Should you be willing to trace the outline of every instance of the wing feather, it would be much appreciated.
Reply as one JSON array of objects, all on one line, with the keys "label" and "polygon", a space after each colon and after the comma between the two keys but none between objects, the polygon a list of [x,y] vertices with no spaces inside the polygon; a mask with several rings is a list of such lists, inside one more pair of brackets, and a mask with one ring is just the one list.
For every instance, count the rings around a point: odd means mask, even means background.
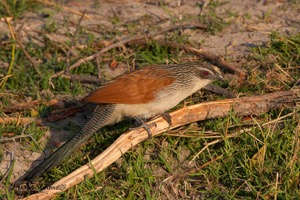
[{"label": "wing feather", "polygon": [[120,76],[104,85],[98,89],[93,92],[88,96],[84,100],[84,102],[105,103],[110,103],[133,104],[140,104],[147,103],[155,99],[155,94],[162,89],[173,83],[176,79],[167,70],[162,68],[153,66],[149,66]]}]

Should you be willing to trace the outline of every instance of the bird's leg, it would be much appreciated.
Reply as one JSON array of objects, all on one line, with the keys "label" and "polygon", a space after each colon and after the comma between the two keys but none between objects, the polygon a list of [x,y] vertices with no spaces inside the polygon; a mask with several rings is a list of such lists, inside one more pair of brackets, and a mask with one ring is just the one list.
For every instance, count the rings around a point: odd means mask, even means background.
[{"label": "bird's leg", "polygon": [[151,119],[151,120],[155,119],[159,117],[159,115],[166,121],[168,123],[169,127],[168,127],[169,129],[172,125],[172,122],[171,117],[169,113],[163,113],[161,114],[158,115],[158,116],[156,116],[152,118]]},{"label": "bird's leg", "polygon": [[163,113],[161,114],[160,114],[163,119],[168,123],[169,127],[168,127],[169,129],[172,125],[172,122],[171,117],[169,113]]},{"label": "bird's leg", "polygon": [[[155,126],[155,127],[157,126],[156,123],[147,124],[142,118],[138,117],[134,117],[134,119],[138,122],[140,126],[136,128],[131,128],[131,130],[132,130],[142,127],[147,131],[149,138],[150,140],[152,137],[152,133],[150,129],[150,126]],[[164,113],[160,114],[163,119],[169,124],[169,129],[172,125],[172,123],[171,116],[168,114],[170,113]],[[155,116],[154,119],[156,118]]]},{"label": "bird's leg", "polygon": [[[148,125],[143,119],[138,117],[134,117],[134,118],[140,125],[140,127],[136,127],[138,128],[142,127],[147,131],[149,139],[153,138],[152,137],[152,133],[150,129],[150,126],[155,126],[155,127],[157,126],[156,123],[152,123]],[[136,129],[136,128],[132,128],[135,129]]]}]

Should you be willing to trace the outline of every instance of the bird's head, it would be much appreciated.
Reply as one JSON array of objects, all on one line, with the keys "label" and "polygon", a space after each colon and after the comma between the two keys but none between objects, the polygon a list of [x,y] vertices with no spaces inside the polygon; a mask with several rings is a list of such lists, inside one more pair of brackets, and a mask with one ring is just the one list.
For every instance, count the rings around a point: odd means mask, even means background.
[{"label": "bird's head", "polygon": [[207,63],[200,63],[202,64],[195,65],[194,69],[194,73],[196,77],[202,79],[202,80],[206,80],[210,81],[210,82],[219,80],[224,81],[226,81],[225,80],[219,68],[211,64]]}]

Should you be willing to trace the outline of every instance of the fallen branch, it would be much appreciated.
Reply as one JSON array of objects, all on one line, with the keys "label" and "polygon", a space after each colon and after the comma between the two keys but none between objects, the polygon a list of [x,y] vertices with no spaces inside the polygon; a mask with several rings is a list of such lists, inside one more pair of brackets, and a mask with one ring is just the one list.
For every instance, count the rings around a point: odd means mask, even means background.
[{"label": "fallen branch", "polygon": [[[267,112],[272,109],[280,108],[289,106],[294,107],[300,100],[299,90],[295,90],[293,91],[285,91],[272,93],[260,96],[246,97],[238,99],[228,99],[198,104],[185,107],[171,113],[170,114],[172,121],[172,125],[171,129],[185,125],[193,122],[215,118],[228,116],[229,112],[233,111],[237,116],[259,115]],[[95,172],[99,173],[113,163],[130,149],[148,138],[147,132],[142,128],[130,131],[129,131],[121,135],[114,143],[98,156],[91,161],[90,163],[86,164],[39,193],[24,198],[29,200],[36,199],[49,199],[70,188],[85,180],[85,176],[92,177]],[[158,126],[151,126],[151,130],[154,137],[168,130],[169,124],[162,118],[156,118],[148,123],[156,123]]]},{"label": "fallen branch", "polygon": [[56,108],[63,108],[64,106],[64,102],[60,101],[56,99],[54,99],[49,101],[35,100],[30,102],[20,103],[16,105],[3,108],[2,112],[7,113],[23,110],[27,110],[33,107],[35,107],[42,104],[48,106],[52,106]]},{"label": "fallen branch", "polygon": [[[144,35],[137,36],[133,36],[122,40],[118,42],[112,44],[104,48],[88,57],[79,59],[77,62],[70,66],[68,70],[72,70],[78,67],[82,64],[94,59],[99,56],[107,52],[112,49],[116,48],[121,47],[126,44],[132,41],[138,40],[146,38],[150,38],[163,33],[179,29],[180,28],[191,28],[189,27],[198,28],[207,28],[203,25],[197,24],[179,24],[174,26],[168,27],[158,31],[149,33]],[[59,77],[65,73],[65,70],[62,70],[54,74],[50,77],[50,79]]]},{"label": "fallen branch", "polygon": [[[176,42],[170,42],[163,40],[152,40],[162,46],[166,46],[171,48],[183,50],[187,52],[192,53],[196,55],[201,56],[217,65],[218,66],[231,70],[239,74],[240,80],[240,82],[243,82],[246,77],[246,73],[245,71],[234,64],[226,61],[221,57],[217,55],[212,52],[202,48],[198,49],[188,45],[180,44]],[[144,38],[132,41],[131,41],[127,44],[131,45],[135,44],[144,45],[149,43],[149,40],[148,40]]]},{"label": "fallen branch", "polygon": [[97,76],[87,75],[82,75],[84,74],[78,75],[71,75],[73,74],[66,75],[62,74],[64,75],[60,76],[74,81],[84,82],[91,83],[99,83],[101,81]]}]

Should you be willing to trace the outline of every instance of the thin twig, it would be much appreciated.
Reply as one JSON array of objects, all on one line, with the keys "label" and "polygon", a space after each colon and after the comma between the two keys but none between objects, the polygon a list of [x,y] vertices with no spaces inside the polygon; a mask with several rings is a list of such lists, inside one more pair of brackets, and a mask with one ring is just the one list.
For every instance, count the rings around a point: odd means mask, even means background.
[{"label": "thin twig", "polygon": [[1,137],[0,142],[7,141],[11,141],[11,139],[14,143],[16,139],[24,138],[29,137],[31,138],[34,143],[38,146],[38,145],[37,141],[33,138],[33,134],[31,134],[25,135],[25,131],[30,123],[34,122],[32,121],[27,121],[29,122],[25,123],[21,133],[21,135],[16,136],[8,138],[2,138]]},{"label": "thin twig", "polygon": [[40,31],[35,30],[31,30],[36,33],[41,34],[49,39],[49,41],[51,41],[53,45],[57,46],[60,49],[65,53],[67,52],[66,49],[70,52],[71,52],[73,56],[78,57],[78,53],[71,48],[62,41],[57,37],[55,35],[51,35]]},{"label": "thin twig", "polygon": [[202,152],[210,146],[217,143],[224,140],[218,139],[216,139],[218,140],[215,140],[206,144],[205,147],[202,148],[192,159],[189,163],[190,165]]},{"label": "thin twig", "polygon": [[[66,6],[62,6],[63,9],[67,11],[69,11],[77,15],[82,16],[82,13],[71,8]],[[59,7],[59,5],[54,2],[47,1],[41,0],[35,0],[41,3],[45,3],[44,4],[56,7]],[[87,15],[85,15],[84,18],[89,19],[91,19],[91,17]]]},{"label": "thin twig", "polygon": [[262,124],[262,126],[265,126],[279,121],[283,119],[293,115],[294,114],[300,110],[297,110],[299,109],[295,110],[294,111],[283,116],[279,117],[275,119]]},{"label": "thin twig", "polygon": [[69,47],[70,47],[66,54],[66,74],[69,74],[70,70],[69,71],[70,61],[70,56],[71,52],[70,50],[73,45],[74,45],[76,36],[77,36],[79,29],[79,27],[83,19],[86,12],[86,9],[85,9],[80,18],[78,22],[74,33],[70,44]]},{"label": "thin twig", "polygon": [[14,141],[14,143],[16,139],[19,139],[28,137],[32,138],[32,134],[28,134],[30,135],[20,135],[8,138],[0,138],[0,142]]},{"label": "thin twig", "polygon": [[[22,130],[21,135],[25,135],[25,132],[29,124],[33,123],[33,121],[29,121],[28,123],[24,124],[24,126]],[[39,146],[38,143],[33,136],[33,134],[28,134],[28,135],[35,144],[37,146]]]},{"label": "thin twig", "polygon": [[186,176],[192,173],[194,173],[216,161],[222,158],[223,156],[224,155],[219,155],[208,162],[204,164],[199,167],[197,167],[195,166],[189,169],[184,173],[183,174],[179,174],[173,175],[163,180],[163,182],[169,181],[182,177]]},{"label": "thin twig", "polygon": [[17,35],[15,33],[16,40],[17,42],[24,54],[28,59],[37,73],[41,78],[42,74],[38,68],[38,67],[34,61],[26,50],[24,46],[20,40],[19,40]]},{"label": "thin twig", "polygon": [[[220,133],[216,133],[206,132],[203,134],[189,134],[183,133],[185,134],[180,134],[168,133],[169,132],[162,134],[165,136],[179,137],[186,138],[206,138],[210,139],[215,138],[223,138],[224,136]],[[227,134],[226,137],[227,138],[235,137],[236,135],[236,133],[232,133],[234,134]]]}]

